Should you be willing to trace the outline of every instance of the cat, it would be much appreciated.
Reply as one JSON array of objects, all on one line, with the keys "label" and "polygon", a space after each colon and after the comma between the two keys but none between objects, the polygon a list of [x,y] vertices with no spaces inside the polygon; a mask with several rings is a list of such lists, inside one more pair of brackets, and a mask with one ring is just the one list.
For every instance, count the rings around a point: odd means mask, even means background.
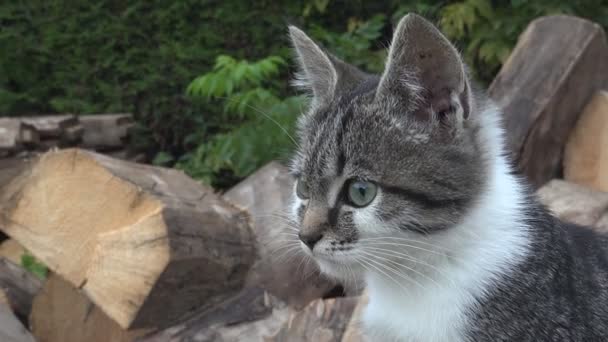
[{"label": "cat", "polygon": [[499,110],[480,92],[475,89],[458,51],[432,23],[415,14],[408,14],[400,20],[394,32],[384,71],[381,75],[368,74],[325,51],[298,28],[290,25],[289,33],[300,67],[294,84],[309,91],[311,99],[310,109],[301,115],[297,124],[298,146],[289,168],[296,179],[291,218],[299,227],[298,236],[304,252],[314,259],[323,273],[347,283],[359,278],[365,280],[369,297],[362,321],[364,331],[370,341],[608,341],[608,240],[590,229],[560,222],[540,204],[524,180],[514,172],[505,153]]}]

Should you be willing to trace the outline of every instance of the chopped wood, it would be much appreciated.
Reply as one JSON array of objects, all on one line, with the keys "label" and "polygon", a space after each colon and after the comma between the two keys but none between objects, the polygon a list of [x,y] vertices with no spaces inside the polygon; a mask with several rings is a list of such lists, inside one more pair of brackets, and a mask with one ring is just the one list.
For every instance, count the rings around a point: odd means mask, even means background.
[{"label": "chopped wood", "polygon": [[27,331],[23,325],[15,316],[9,307],[5,305],[0,303],[0,341],[5,342],[35,342],[35,340],[28,330]]},{"label": "chopped wood", "polygon": [[101,151],[116,149],[122,148],[125,145],[129,130],[134,126],[131,114],[103,114],[101,115],[95,115],[81,116],[80,121],[84,129],[84,134],[82,144],[83,147]]},{"label": "chopped wood", "polygon": [[0,228],[55,272],[83,291],[101,309],[124,328],[135,328],[164,325],[199,307],[210,307],[227,296],[240,290],[255,254],[251,230],[242,212],[219,197],[210,189],[199,184],[180,171],[132,163],[77,149],[44,153],[28,169],[12,179],[0,192]]},{"label": "chopped wood", "polygon": [[269,337],[275,335],[287,321],[292,310],[283,303],[260,288],[246,288],[239,294],[207,310],[201,310],[185,321],[168,329],[138,339],[139,342],[183,342],[198,341],[231,342],[242,341],[246,336],[246,341],[253,342],[269,342]]},{"label": "chopped wood", "polygon": [[0,288],[4,293],[12,310],[20,317],[26,317],[30,314],[33,298],[39,291],[43,283],[35,276],[16,264],[0,256]]},{"label": "chopped wood", "polygon": [[30,125],[23,123],[20,119],[14,118],[0,118],[0,156],[6,156],[21,151],[24,147],[36,144],[39,140],[38,132]]},{"label": "chopped wood", "polygon": [[368,341],[362,330],[362,320],[364,311],[367,306],[369,301],[369,297],[367,291],[364,291],[359,298],[350,320],[347,326],[342,338],[342,342],[364,342]]},{"label": "chopped wood", "polygon": [[575,17],[559,15],[540,18],[533,21],[521,36],[513,52],[500,71],[489,90],[490,97],[503,109],[508,148],[521,171],[526,174],[535,186],[539,187],[560,173],[561,168],[562,152],[571,129],[575,124],[579,114],[594,93],[608,84],[608,49],[605,33],[599,25],[587,20]]},{"label": "chopped wood", "polygon": [[[262,168],[227,192],[224,197],[250,213],[253,219],[253,229],[258,252],[258,256],[247,279],[247,286],[254,287],[261,287],[267,289],[270,293],[298,309],[303,307],[313,300],[322,297],[335,287],[335,283],[321,276],[312,262],[302,262],[305,256],[280,258],[281,253],[285,250],[286,241],[284,232],[288,231],[285,224],[287,220],[279,218],[287,209],[293,190],[293,180],[285,167],[276,162],[272,162]],[[294,273],[295,268],[302,265],[301,272]],[[294,255],[303,251],[293,251]]]},{"label": "chopped wood", "polygon": [[0,244],[0,256],[5,258],[10,261],[20,266],[22,257],[27,251],[16,241],[12,239],[7,239]]},{"label": "chopped wood", "polygon": [[78,118],[74,115],[69,114],[65,115],[54,115],[30,117],[21,117],[20,120],[25,123],[34,127],[38,132],[41,139],[58,139],[62,137],[68,129],[79,126],[80,124]]},{"label": "chopped wood", "polygon": [[557,179],[551,181],[537,191],[540,201],[546,206],[558,217],[563,220],[581,225],[592,227],[599,232],[604,233],[608,233],[608,193],[597,191],[581,185]]},{"label": "chopped wood", "polygon": [[292,314],[281,330],[269,341],[278,342],[341,342],[345,330],[357,303],[358,298],[354,297],[338,297],[331,299],[319,299],[314,301],[303,310]]},{"label": "chopped wood", "polygon": [[127,331],[121,327],[96,306],[80,291],[53,273],[46,282],[43,288],[34,300],[32,312],[30,316],[30,323],[32,332],[38,342],[132,342],[136,337],[144,335],[149,330],[141,329]]},{"label": "chopped wood", "polygon": [[565,150],[563,163],[564,169],[564,178],[573,182],[591,187],[595,189],[608,192],[608,91],[599,91],[591,100],[583,111],[575,127],[572,131]]}]

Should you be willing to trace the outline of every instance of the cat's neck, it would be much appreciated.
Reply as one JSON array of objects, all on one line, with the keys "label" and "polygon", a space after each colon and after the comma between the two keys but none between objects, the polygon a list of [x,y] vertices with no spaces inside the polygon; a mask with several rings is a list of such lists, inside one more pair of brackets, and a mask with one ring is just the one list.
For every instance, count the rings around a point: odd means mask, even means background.
[{"label": "cat's neck", "polygon": [[[426,239],[438,247],[434,250],[445,252],[445,257],[428,258],[435,270],[420,278],[415,274],[408,275],[416,282],[398,278],[400,284],[377,272],[368,272],[366,276],[370,300],[365,319],[367,325],[394,336],[413,336],[415,340],[440,340],[459,341],[466,326],[466,312],[515,267],[524,260],[529,250],[530,237],[528,228],[525,223],[525,211],[526,191],[511,172],[507,162],[499,153],[495,153],[490,169],[487,187],[461,224],[441,232],[434,233]],[[496,144],[501,143],[498,130],[497,136],[488,136]],[[413,263],[408,267],[423,270],[429,268]]]}]

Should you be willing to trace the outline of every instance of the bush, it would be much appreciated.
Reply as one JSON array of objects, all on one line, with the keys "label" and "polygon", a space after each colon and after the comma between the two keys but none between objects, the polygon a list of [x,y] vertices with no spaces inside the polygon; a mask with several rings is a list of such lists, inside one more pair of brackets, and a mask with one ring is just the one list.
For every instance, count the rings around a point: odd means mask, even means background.
[{"label": "bush", "polygon": [[[0,44],[4,50],[0,57],[0,116],[64,112],[83,114],[110,112],[133,112],[139,126],[133,145],[144,150],[160,164],[181,167],[194,176],[219,187],[228,187],[268,160],[293,146],[287,137],[272,121],[277,121],[289,131],[303,99],[292,94],[287,81],[291,70],[287,67],[290,54],[286,33],[286,23],[291,22],[303,28],[337,55],[369,71],[380,72],[394,23],[405,13],[413,11],[432,19],[457,43],[478,80],[487,84],[494,76],[514,45],[519,34],[532,19],[541,15],[563,13],[587,17],[608,28],[608,7],[600,0],[567,0],[507,1],[475,0],[448,1],[415,0],[364,1],[306,0],[297,1],[189,0],[174,1],[146,0],[54,1],[26,0],[1,2],[0,7]],[[273,71],[262,75],[256,81],[239,79],[239,74],[249,67],[265,69],[261,62]],[[269,116],[260,115],[252,106]]]}]

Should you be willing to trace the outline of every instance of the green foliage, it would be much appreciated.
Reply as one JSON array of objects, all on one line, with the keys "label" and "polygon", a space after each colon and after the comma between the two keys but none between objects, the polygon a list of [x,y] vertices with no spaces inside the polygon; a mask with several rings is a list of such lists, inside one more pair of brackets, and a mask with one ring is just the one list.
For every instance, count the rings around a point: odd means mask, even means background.
[{"label": "green foliage", "polygon": [[47,277],[48,271],[47,267],[42,263],[37,260],[34,256],[26,252],[21,257],[21,265],[27,270],[41,279],[45,279]]},{"label": "green foliage", "polygon": [[189,174],[219,187],[228,179],[245,177],[264,164],[286,152],[296,143],[291,136],[296,117],[301,111],[304,104],[304,97],[294,96],[283,98],[279,97],[279,90],[273,81],[287,63],[282,57],[271,56],[252,63],[246,60],[237,60],[229,56],[222,55],[217,57],[215,66],[212,71],[196,78],[187,88],[187,93],[195,100],[218,101],[222,109],[207,127],[214,134],[206,139],[193,151],[183,155],[176,166],[185,170]]},{"label": "green foliage", "polygon": [[82,114],[109,112],[133,112],[138,123],[132,146],[146,152],[158,165],[177,166],[194,176],[219,187],[230,186],[266,161],[281,155],[294,145],[275,121],[291,134],[294,120],[305,100],[294,96],[288,86],[290,52],[285,25],[290,22],[304,29],[336,55],[368,71],[381,72],[394,25],[405,13],[416,12],[434,20],[461,50],[475,77],[484,84],[490,82],[515,45],[518,36],[530,21],[541,15],[563,13],[586,17],[608,28],[608,5],[605,0],[504,0],[398,0],[374,1],[298,0],[221,1],[101,0],[94,2],[82,0],[24,0],[0,2],[0,43],[3,52],[0,56],[0,116],[63,112]]}]

